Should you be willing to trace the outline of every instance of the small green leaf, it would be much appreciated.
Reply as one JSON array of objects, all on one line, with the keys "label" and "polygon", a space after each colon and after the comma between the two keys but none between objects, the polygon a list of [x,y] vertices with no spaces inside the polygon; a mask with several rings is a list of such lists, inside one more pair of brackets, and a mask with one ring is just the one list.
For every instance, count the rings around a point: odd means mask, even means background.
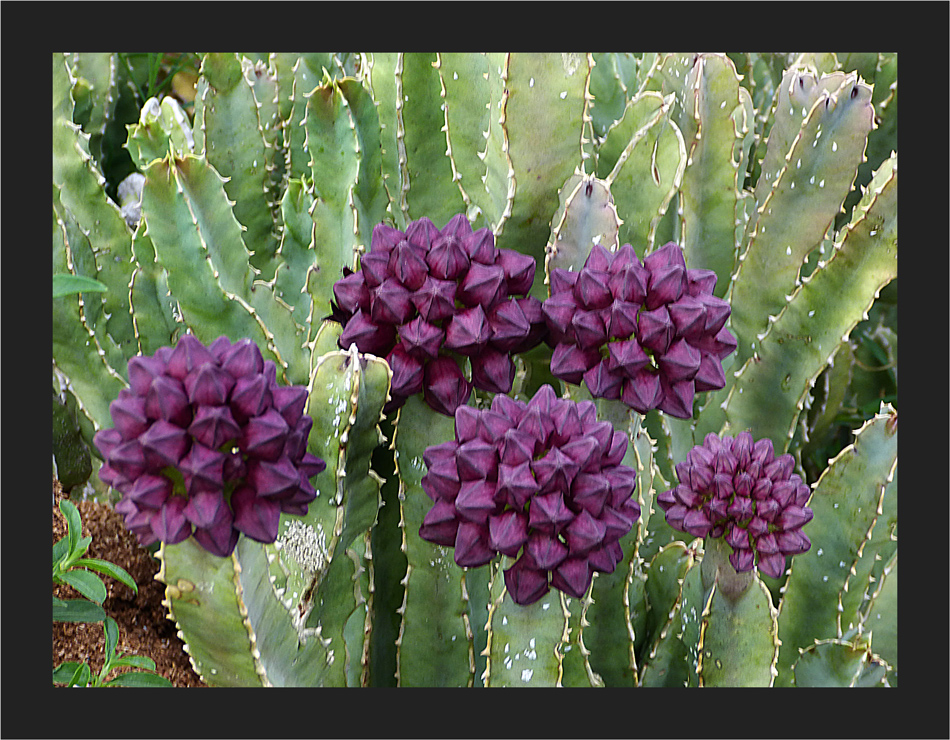
[{"label": "small green leaf", "polygon": [[87,598],[101,605],[107,595],[106,587],[98,576],[88,571],[82,570],[71,570],[62,574],[61,580],[74,588]]},{"label": "small green leaf", "polygon": [[69,550],[70,554],[75,553],[79,545],[82,529],[81,517],[76,506],[66,499],[60,501],[59,507],[67,522],[67,527]]},{"label": "small green leaf", "polygon": [[86,664],[76,661],[65,662],[53,669],[52,674],[52,682],[62,684],[70,684],[73,678],[79,674],[81,667]]},{"label": "small green leaf", "polygon": [[99,605],[83,599],[60,600],[53,597],[53,621],[62,622],[102,622],[106,617],[105,611]]},{"label": "small green leaf", "polygon": [[52,275],[53,281],[53,299],[67,295],[85,292],[108,292],[108,287],[100,281],[85,276],[60,273]]},{"label": "small green leaf", "polygon": [[106,648],[105,652],[106,658],[106,664],[112,664],[111,658],[114,657],[118,639],[118,627],[114,618],[110,617],[106,617],[103,624],[106,642]]},{"label": "small green leaf", "polygon": [[52,559],[54,567],[64,559],[68,552],[68,543],[67,538],[65,536],[55,543],[52,548]]},{"label": "small green leaf", "polygon": [[121,667],[130,667],[150,670],[154,671],[156,667],[155,661],[146,656],[129,655],[117,659],[111,662],[109,666],[113,669]]},{"label": "small green leaf", "polygon": [[113,578],[128,586],[134,593],[138,593],[137,585],[129,573],[119,566],[107,561],[95,558],[83,558],[76,561],[74,565],[85,567],[100,572]]},{"label": "small green leaf", "polygon": [[172,687],[173,685],[161,675],[149,673],[131,672],[126,672],[102,685],[108,686],[137,687]]}]

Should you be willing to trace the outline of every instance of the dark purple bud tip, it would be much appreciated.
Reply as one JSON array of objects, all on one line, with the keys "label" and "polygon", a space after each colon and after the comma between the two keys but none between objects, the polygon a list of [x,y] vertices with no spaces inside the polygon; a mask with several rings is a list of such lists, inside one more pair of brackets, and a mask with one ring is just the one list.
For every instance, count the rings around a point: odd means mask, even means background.
[{"label": "dark purple bud tip", "polygon": [[528,539],[528,532],[527,517],[523,512],[509,509],[498,515],[489,516],[489,544],[495,550],[511,557],[515,557]]},{"label": "dark purple bud tip", "polygon": [[208,349],[193,334],[185,334],[179,340],[169,358],[166,369],[167,374],[179,380],[184,380],[188,374],[205,363],[216,363],[215,359]]},{"label": "dark purple bud tip", "polygon": [[244,428],[239,447],[250,457],[275,462],[282,453],[287,435],[290,430],[286,422],[277,410],[269,407],[262,415],[250,418]]},{"label": "dark purple bud tip", "polygon": [[534,603],[540,599],[548,592],[550,587],[547,572],[534,568],[529,567],[527,563],[528,559],[523,556],[510,567],[504,571],[505,586],[513,601],[518,604],[524,606]]},{"label": "dark purple bud tip", "polygon": [[445,546],[454,546],[459,528],[459,523],[453,501],[440,500],[427,512],[419,531],[420,537],[426,541]]},{"label": "dark purple bud tip", "polygon": [[415,308],[410,299],[410,291],[394,278],[389,278],[371,292],[370,307],[371,305],[370,318],[375,324],[393,324],[398,325],[407,322],[415,312]]},{"label": "dark purple bud tip", "polygon": [[491,561],[495,554],[488,542],[487,526],[466,521],[462,521],[459,526],[455,542],[454,558],[457,564],[463,567],[478,567]]},{"label": "dark purple bud tip", "polygon": [[361,272],[352,273],[337,281],[333,287],[333,292],[337,305],[350,316],[361,308],[365,310],[369,308],[370,295]]},{"label": "dark purple bud tip", "polygon": [[263,370],[264,361],[259,348],[252,340],[244,338],[234,343],[221,357],[221,368],[236,378],[260,374]]},{"label": "dark purple bud tip", "polygon": [[[154,422],[148,430],[139,437],[139,441],[142,446],[146,461],[149,465],[159,469],[166,466],[177,466],[182,457],[188,450],[191,443],[185,431],[178,426],[160,419]],[[208,408],[199,409],[199,415],[202,411],[212,413],[214,409]],[[236,423],[232,430],[236,437],[237,428]],[[218,445],[207,445],[212,448]]]},{"label": "dark purple bud tip", "polygon": [[393,374],[391,387],[393,395],[407,397],[423,391],[423,362],[407,352],[402,344],[397,344],[386,358]]},{"label": "dark purple bud tip", "polygon": [[587,559],[583,557],[577,558],[571,557],[559,565],[552,574],[551,585],[566,594],[575,598],[582,598],[590,585],[593,575]]},{"label": "dark purple bud tip", "polygon": [[498,250],[496,263],[503,268],[507,287],[507,294],[512,295],[526,295],[533,285],[536,269],[536,262],[532,256],[509,249]]},{"label": "dark purple bud tip", "polygon": [[448,416],[454,416],[455,411],[458,407],[466,404],[471,394],[472,386],[464,376],[461,369],[455,360],[449,357],[440,357],[426,364],[424,374],[424,397],[427,403],[435,410]]},{"label": "dark purple bud tip", "polygon": [[430,359],[435,359],[438,355],[439,350],[445,340],[445,333],[438,327],[419,316],[399,328],[400,345],[407,353],[421,362]]},{"label": "dark purple bud tip", "polygon": [[354,343],[361,352],[383,357],[390,351],[396,339],[396,327],[391,324],[380,324],[375,322],[359,309],[346,324],[339,340],[340,348],[347,349]]},{"label": "dark purple bud tip", "polygon": [[491,329],[484,311],[481,305],[477,305],[471,308],[458,312],[448,324],[446,331],[445,347],[461,354],[470,356],[480,352],[491,337]]},{"label": "dark purple bud tip", "polygon": [[441,280],[450,281],[455,281],[466,273],[471,263],[469,255],[465,251],[459,238],[453,235],[439,235],[433,242],[432,247],[426,255],[425,259],[429,269],[430,275]]},{"label": "dark purple bud tip", "polygon": [[473,386],[492,393],[507,393],[511,390],[515,374],[515,366],[508,353],[490,348],[486,348],[485,350],[471,358]]},{"label": "dark purple bud tip", "polygon": [[149,525],[155,537],[166,544],[176,544],[185,540],[192,534],[192,526],[185,516],[184,511],[188,501],[182,496],[172,496],[158,509],[150,512],[148,516]]},{"label": "dark purple bud tip", "polygon": [[258,496],[252,488],[245,486],[235,490],[231,497],[231,505],[234,515],[233,526],[247,536],[259,542],[268,543],[275,541],[278,535],[280,512],[280,505],[278,501]]},{"label": "dark purple bud tip", "polygon": [[429,272],[429,267],[426,263],[425,258],[426,249],[417,246],[409,242],[403,241],[396,245],[390,254],[388,265],[389,274],[410,291],[418,290],[423,284]]},{"label": "dark purple bud tip", "polygon": [[185,390],[190,403],[201,405],[221,405],[227,402],[229,395],[235,384],[235,378],[229,373],[223,370],[215,364],[203,364],[187,375],[184,381]]}]

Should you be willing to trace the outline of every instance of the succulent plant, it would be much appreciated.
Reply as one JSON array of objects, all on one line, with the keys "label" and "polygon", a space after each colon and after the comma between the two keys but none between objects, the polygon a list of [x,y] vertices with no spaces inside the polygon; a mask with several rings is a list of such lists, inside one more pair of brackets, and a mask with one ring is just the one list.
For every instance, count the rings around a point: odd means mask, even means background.
[{"label": "succulent plant", "polygon": [[678,418],[692,418],[694,393],[722,389],[726,383],[721,361],[735,350],[737,340],[725,326],[730,313],[729,303],[711,293],[718,277],[712,270],[687,270],[681,247],[671,242],[649,254],[642,263],[631,245],[626,244],[613,254],[597,243],[578,273],[555,267],[551,273],[551,296],[541,305],[554,347],[551,363],[552,375],[573,384],[583,381],[594,397],[619,399],[642,415],[656,408]]},{"label": "succulent plant", "polygon": [[[361,257],[359,272],[344,269],[345,277],[333,285],[335,316],[344,326],[339,342],[341,349],[354,344],[362,351],[384,357],[393,370],[392,397],[385,410],[394,412],[409,396],[422,392],[431,407],[451,417],[469,398],[473,387],[492,393],[509,393],[516,370],[510,354],[527,351],[539,343],[544,332],[539,300],[526,294],[534,282],[535,266],[533,258],[515,251],[495,249],[493,235],[487,227],[474,231],[465,214],[457,214],[440,230],[425,216],[409,224],[404,232],[382,223],[374,227],[369,252]],[[458,362],[468,357],[471,366],[471,381],[465,377]]]},{"label": "succulent plant", "polygon": [[[167,604],[199,674],[212,686],[875,686],[896,684],[897,501],[897,58],[896,54],[426,53],[202,54],[193,97],[141,100],[147,74],[130,54],[53,55],[53,272],[97,287],[53,297],[54,399],[71,413],[58,415],[57,438],[89,446],[93,486],[117,485],[123,501],[162,499],[163,483],[130,435],[176,460],[183,491],[219,486],[216,454],[196,454],[194,438],[230,428],[219,412],[178,409],[173,398],[201,392],[200,409],[221,397],[211,371],[150,403],[141,383],[155,359],[220,341],[259,348],[269,388],[304,387],[302,417],[312,422],[300,463],[326,462],[307,488],[273,525],[241,528],[227,558],[213,553],[175,524],[193,527],[182,495],[155,529],[130,518],[145,536],[169,535],[158,550]],[[234,423],[253,428],[236,444],[275,455],[283,426],[263,408]],[[204,489],[191,513],[210,523],[216,499]],[[111,197],[132,169],[145,178],[138,190]],[[232,503],[274,482],[259,470]],[[79,481],[82,455],[55,457]],[[128,167],[114,169],[118,135]]]},{"label": "succulent plant", "polygon": [[629,444],[625,432],[615,431],[609,422],[597,420],[595,403],[559,399],[551,387],[545,384],[527,404],[496,394],[490,408],[478,411],[462,405],[455,412],[455,440],[428,447],[423,456],[429,471],[422,480],[422,487],[435,503],[423,521],[419,536],[430,542],[455,548],[455,563],[470,568],[488,564],[498,553],[517,560],[503,572],[506,587],[516,604],[530,604],[541,598],[551,586],[578,599],[584,596],[595,572],[612,573],[624,554],[618,540],[629,532],[640,514],[639,504],[631,497],[636,484],[636,470],[620,465]]},{"label": "succulent plant", "polygon": [[154,355],[133,357],[128,365],[129,385],[109,407],[115,427],[98,431],[93,439],[105,462],[99,470],[99,479],[124,495],[115,507],[143,546],[159,541],[174,545],[192,536],[207,551],[222,558],[231,554],[241,533],[260,542],[275,542],[281,513],[304,515],[316,494],[309,480],[324,470],[327,464],[305,449],[314,420],[303,413],[308,393],[304,386],[278,386],[274,362],[264,361],[258,346],[246,339],[233,343],[224,335],[206,347],[191,334],[184,334],[173,348],[160,348]]}]

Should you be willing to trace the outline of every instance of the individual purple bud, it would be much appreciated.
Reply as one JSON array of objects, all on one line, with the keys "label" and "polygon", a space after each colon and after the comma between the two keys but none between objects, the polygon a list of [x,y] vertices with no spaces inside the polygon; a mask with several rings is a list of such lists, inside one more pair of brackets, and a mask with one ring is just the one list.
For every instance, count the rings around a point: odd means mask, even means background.
[{"label": "individual purple bud", "polygon": [[279,386],[271,390],[273,407],[280,413],[289,426],[294,426],[302,417],[308,397],[307,387],[303,386]]},{"label": "individual purple bud", "polygon": [[440,231],[440,234],[444,236],[452,236],[461,239],[473,233],[471,223],[464,213],[460,213],[453,216]]},{"label": "individual purple bud", "polygon": [[438,355],[439,350],[445,339],[445,333],[438,327],[425,320],[421,315],[399,328],[400,344],[397,344],[397,348],[401,346],[405,352],[420,362],[419,368],[421,371],[421,362],[430,359],[435,359]]},{"label": "individual purple bud", "polygon": [[170,479],[162,475],[144,474],[134,480],[126,497],[134,502],[138,508],[145,508],[158,509],[164,504],[172,493],[173,485]]},{"label": "individual purple bud", "polygon": [[370,293],[366,285],[362,272],[356,272],[345,276],[336,282],[332,288],[336,304],[350,316],[359,309],[368,310],[370,305]]},{"label": "individual purple bud", "polygon": [[495,550],[510,557],[516,557],[528,538],[528,531],[527,516],[521,511],[507,510],[499,514],[490,516],[488,521],[489,533],[489,544]]},{"label": "individual purple bud", "polygon": [[114,426],[124,440],[134,439],[140,435],[149,427],[150,421],[146,414],[146,403],[144,398],[134,395],[124,388],[119,394],[118,398],[110,403],[109,408]]},{"label": "individual purple bud", "polygon": [[722,389],[725,385],[725,375],[720,360],[708,352],[702,352],[699,367],[694,378],[695,388],[695,392],[701,392]]},{"label": "individual purple bud", "polygon": [[491,265],[495,263],[498,251],[495,247],[494,236],[491,230],[486,227],[478,230],[463,238],[462,243],[463,248],[472,261],[485,265]]},{"label": "individual purple bud", "polygon": [[406,234],[394,227],[384,223],[378,223],[373,229],[371,237],[370,248],[371,251],[388,252],[397,244],[406,238]]},{"label": "individual purple bud", "polygon": [[702,294],[696,299],[702,303],[705,309],[705,325],[703,333],[708,336],[715,336],[722,330],[731,313],[731,308],[728,302],[711,294]]},{"label": "individual purple bud", "polygon": [[650,358],[642,348],[637,340],[632,337],[629,339],[616,342],[611,342],[607,345],[608,357],[605,361],[608,369],[614,372],[619,372],[629,378],[635,377],[640,370],[647,367],[650,363]]},{"label": "individual purple bud", "polygon": [[532,328],[531,324],[522,307],[518,302],[509,300],[500,302],[487,313],[491,334],[490,342],[496,348],[507,353],[513,350],[523,343]]},{"label": "individual purple bud", "polygon": [[607,308],[614,300],[607,283],[610,276],[608,272],[585,267],[581,270],[573,287],[573,295],[578,305],[585,309],[591,310]]},{"label": "individual purple bud", "polygon": [[530,500],[537,501],[531,498],[538,492],[539,486],[532,473],[529,461],[509,465],[504,463],[498,464],[496,490],[497,496],[518,510],[522,509]]},{"label": "individual purple bud", "polygon": [[452,502],[454,512],[454,502],[460,489],[460,482],[454,456],[451,460],[441,459],[428,464],[428,471],[421,481],[422,488],[433,501],[444,500]]},{"label": "individual purple bud", "polygon": [[[456,440],[450,440],[445,442],[430,446],[425,449],[423,453],[423,460],[427,467],[430,467],[438,461],[444,460],[448,460],[454,463],[456,451],[459,444]],[[459,415],[459,409],[456,412],[456,419]],[[459,407],[463,410],[471,407]]]},{"label": "individual purple bud", "polygon": [[223,491],[202,491],[190,497],[183,512],[187,519],[196,527],[203,528],[212,526],[218,519],[222,517],[223,511],[228,511],[228,505],[224,498]]},{"label": "individual purple bud", "polygon": [[670,316],[675,328],[675,336],[693,340],[698,339],[705,334],[706,316],[706,305],[700,300],[686,293],[678,300],[667,306]]},{"label": "individual purple bud", "polygon": [[578,410],[577,404],[573,403],[555,404],[549,413],[553,423],[551,443],[558,446],[569,444],[574,438],[583,434],[583,428]]},{"label": "individual purple bud", "polygon": [[208,527],[202,528],[196,527],[192,536],[208,552],[219,557],[229,557],[237,544],[240,532],[233,527],[233,514],[226,506],[221,512],[218,520]]},{"label": "individual purple bud", "polygon": [[479,413],[476,408],[469,406],[460,406],[455,412],[454,416],[457,444],[455,450],[457,456],[458,446],[467,442],[474,440],[478,437],[478,423]]},{"label": "individual purple bud", "polygon": [[264,361],[259,348],[252,340],[244,338],[238,341],[225,351],[220,360],[220,367],[237,379],[262,373]]},{"label": "individual purple bud", "polygon": [[537,531],[529,535],[525,547],[525,551],[530,557],[532,562],[541,570],[549,571],[555,568],[567,558],[569,551],[567,546],[556,537]]},{"label": "individual purple bud", "polygon": [[439,236],[440,232],[433,222],[427,217],[423,217],[408,224],[406,231],[406,239],[415,246],[427,251],[431,248],[432,242]]},{"label": "individual purple bud", "polygon": [[420,537],[429,542],[444,546],[454,546],[459,528],[459,521],[456,514],[454,502],[437,499],[435,505],[426,513],[419,531]]},{"label": "individual purple bud", "polygon": [[811,544],[810,540],[804,532],[800,530],[790,530],[792,531],[776,532],[776,541],[781,552],[785,555],[794,555],[803,553],[810,549]]},{"label": "individual purple bud", "polygon": [[440,279],[430,274],[419,289],[411,294],[410,299],[422,318],[429,322],[434,323],[454,315],[456,309],[455,302],[457,283],[452,280]]},{"label": "individual purple bud", "polygon": [[663,396],[659,375],[653,373],[649,367],[645,367],[623,382],[621,397],[624,403],[639,413],[644,414],[653,409],[657,408]]},{"label": "individual purple bud", "polygon": [[695,392],[695,387],[692,380],[687,380],[671,382],[661,375],[660,379],[663,396],[657,407],[663,412],[675,417],[684,419],[691,418],[693,414],[693,403]]},{"label": "individual purple bud", "polygon": [[667,242],[666,244],[645,257],[643,261],[644,265],[651,273],[660,268],[666,266],[680,266],[685,270],[686,266],[685,259],[682,248],[673,242]]},{"label": "individual purple bud", "polygon": [[536,436],[518,428],[510,428],[498,440],[498,446],[501,462],[510,465],[516,465],[532,460],[538,447],[538,440]]},{"label": "individual purple bud", "polygon": [[455,510],[460,519],[475,523],[481,526],[487,526],[488,516],[501,512],[503,505],[497,501],[495,482],[483,480],[469,480],[461,482],[458,493],[454,499]]},{"label": "individual purple bud", "polygon": [[561,268],[555,268],[551,271],[549,280],[550,284],[550,297],[564,293],[572,293],[573,287],[577,280],[579,273]]},{"label": "individual purple bud", "polygon": [[570,321],[578,346],[585,349],[598,347],[607,341],[607,331],[603,315],[597,311],[577,310]]},{"label": "individual purple bud", "polygon": [[515,603],[524,606],[534,603],[544,596],[550,589],[547,572],[529,567],[527,558],[522,556],[510,567],[504,570],[505,587]]},{"label": "individual purple bud", "polygon": [[470,307],[478,305],[486,307],[492,306],[505,296],[506,287],[504,269],[498,265],[487,265],[477,262],[473,262],[465,276],[460,282],[457,297],[464,305]]},{"label": "individual purple bud", "polygon": [[461,369],[455,360],[449,357],[440,357],[426,364],[424,372],[424,397],[429,406],[440,413],[449,416],[454,416],[455,411],[458,407],[466,404],[471,394],[472,386],[464,376]]},{"label": "individual purple bud", "polygon": [[647,267],[650,273],[647,288],[647,295],[644,301],[645,309],[652,310],[678,300],[685,292],[687,284],[685,268],[676,263],[653,268]]},{"label": "individual purple bud", "polygon": [[590,585],[592,576],[588,561],[585,557],[576,557],[572,556],[561,563],[552,573],[551,586],[574,598],[582,598]]},{"label": "individual purple bud", "polygon": [[272,393],[266,377],[262,374],[244,376],[238,379],[232,392],[230,402],[230,407],[236,421],[240,424],[244,424],[249,419],[261,414],[272,405]]},{"label": "individual purple bud", "polygon": [[668,351],[657,358],[657,362],[665,379],[671,384],[681,381],[693,380],[701,364],[701,356],[699,351],[694,348],[684,339],[678,339],[671,344]]},{"label": "individual purple bud", "polygon": [[735,550],[730,554],[728,559],[737,573],[748,572],[752,570],[754,562],[754,552],[750,549]]},{"label": "individual purple bud", "polygon": [[487,526],[475,524],[467,521],[461,521],[459,526],[454,546],[454,560],[461,567],[478,567],[491,561],[495,554],[488,542]]},{"label": "individual purple bud", "polygon": [[609,272],[614,258],[614,254],[601,244],[594,244],[591,249],[586,259],[582,270],[586,269],[604,272]]},{"label": "individual purple bud", "polygon": [[389,278],[371,292],[371,303],[370,319],[377,324],[402,324],[410,320],[415,312],[415,307],[410,299],[410,291],[394,278]]},{"label": "individual purple bud", "polygon": [[[396,245],[391,252],[389,257],[388,268],[390,275],[410,291],[418,290],[423,284],[429,273],[429,268],[425,259],[426,250],[404,241]],[[401,320],[394,323],[402,323]]]},{"label": "individual purple bud", "polygon": [[549,450],[547,454],[531,463],[531,468],[538,482],[539,489],[543,494],[553,490],[568,491],[574,478],[579,471],[580,466],[560,449],[555,447]]},{"label": "individual purple bud", "polygon": [[485,479],[493,479],[497,473],[498,459],[496,446],[475,436],[472,440],[460,444],[456,452],[456,460],[460,480],[464,482]]},{"label": "individual purple bud", "polygon": [[592,396],[599,398],[612,399],[621,399],[624,376],[617,372],[610,372],[607,361],[601,361],[584,374],[583,379]]},{"label": "individual purple bud", "polygon": [[444,234],[435,238],[431,248],[424,257],[429,269],[430,275],[441,280],[454,281],[464,275],[469,268],[471,262],[469,256],[463,248],[461,240],[457,236]]},{"label": "individual purple bud", "polygon": [[491,410],[504,416],[510,420],[516,426],[521,420],[524,414],[526,407],[524,403],[503,395],[497,395],[492,399],[491,406]]},{"label": "individual purple bud", "polygon": [[696,537],[706,537],[713,527],[713,523],[710,519],[705,511],[701,509],[689,509],[683,517],[682,527],[684,531]]},{"label": "individual purple bud", "polygon": [[494,349],[490,347],[471,357],[472,375],[472,382],[475,387],[492,393],[508,393],[512,388],[516,368],[508,353]]},{"label": "individual purple bud", "polygon": [[102,483],[119,491],[126,492],[131,485],[132,481],[127,478],[109,465],[108,463],[104,463],[99,469],[98,474]]},{"label": "individual purple bud", "polygon": [[402,344],[397,344],[386,358],[387,363],[392,371],[392,394],[404,397],[415,395],[423,390],[423,362],[415,356],[408,353]]},{"label": "individual purple bud", "polygon": [[141,435],[138,440],[142,446],[146,463],[150,466],[158,469],[168,466],[176,466],[182,457],[188,450],[191,443],[185,431],[178,426],[162,420],[158,420],[153,423],[146,432]]},{"label": "individual purple bud", "polygon": [[383,252],[372,251],[360,257],[360,269],[366,288],[370,290],[379,286],[383,281],[391,276],[389,269],[390,254],[388,250]]},{"label": "individual purple bud", "polygon": [[188,374],[205,363],[215,363],[216,361],[207,348],[192,334],[185,334],[178,341],[169,358],[166,369],[167,374],[179,380],[183,381]]},{"label": "individual purple bud", "polygon": [[640,307],[638,304],[616,299],[610,305],[606,310],[605,317],[605,324],[609,338],[624,340],[633,336],[637,329],[637,314]]},{"label": "individual purple bud", "polygon": [[225,353],[232,345],[231,340],[225,335],[221,335],[210,343],[207,348],[210,353],[219,364]]},{"label": "individual purple bud", "polygon": [[661,306],[653,310],[641,310],[638,316],[638,329],[637,336],[641,345],[658,354],[664,354],[668,350],[675,334],[675,329],[666,306]]},{"label": "individual purple bud", "polygon": [[510,295],[524,295],[528,293],[533,285],[536,269],[535,259],[529,255],[510,249],[498,250],[498,255],[495,263],[503,268],[506,284],[506,292]]},{"label": "individual purple bud", "polygon": [[[615,299],[639,305],[643,303],[646,297],[649,274],[633,253],[634,262],[623,261],[622,266],[618,268],[619,259],[615,260],[608,283],[611,292]],[[622,253],[618,252],[618,257]]]},{"label": "individual purple bud", "polygon": [[773,578],[780,578],[785,570],[785,556],[780,553],[765,555],[766,556],[759,555],[757,565],[759,571],[764,574]]},{"label": "individual purple bud", "polygon": [[786,531],[799,529],[813,519],[813,513],[811,509],[799,506],[793,505],[784,509],[778,516],[775,521],[776,525]]},{"label": "individual purple bud", "polygon": [[573,521],[575,515],[567,506],[561,491],[553,492],[534,496],[531,500],[531,505],[529,509],[529,525],[532,529],[552,536],[561,532],[566,525]]},{"label": "individual purple bud", "polygon": [[344,349],[348,349],[354,343],[361,352],[383,357],[390,351],[396,339],[396,327],[391,324],[378,324],[359,309],[349,320],[344,328],[339,340],[339,346]]},{"label": "individual purple bud", "polygon": [[150,510],[148,516],[149,525],[156,539],[168,544],[176,544],[185,540],[192,534],[192,526],[188,521],[183,512],[188,500],[180,496],[171,496],[158,510]]},{"label": "individual purple bud", "polygon": [[554,349],[551,360],[551,371],[554,376],[573,384],[580,384],[586,372],[600,362],[601,357],[597,348],[584,349],[572,344],[558,344]]},{"label": "individual purple bud", "polygon": [[308,452],[305,452],[297,464],[301,477],[305,482],[309,483],[309,479],[323,472],[326,468],[326,462],[323,460]]},{"label": "individual purple bud", "polygon": [[571,292],[564,292],[553,295],[542,303],[542,311],[547,327],[555,339],[558,345],[574,341],[573,318],[579,309]]},{"label": "individual purple bud", "polygon": [[278,501],[262,497],[252,488],[248,486],[243,486],[236,489],[233,493],[230,501],[234,516],[233,527],[241,532],[246,536],[259,542],[270,543],[276,541],[279,529],[280,505]]},{"label": "individual purple bud", "polygon": [[688,269],[686,274],[687,278],[687,293],[691,296],[695,297],[701,294],[712,294],[717,281],[717,276],[714,271],[705,269]]},{"label": "individual purple bud", "polygon": [[623,556],[622,547],[615,541],[603,545],[592,550],[587,556],[589,566],[592,570],[609,574],[613,572]]},{"label": "individual purple bud", "polygon": [[235,384],[235,378],[215,364],[208,363],[200,366],[187,375],[183,382],[189,402],[198,405],[221,405],[226,403],[229,395]]},{"label": "individual purple bud", "polygon": [[128,373],[130,389],[135,396],[145,396],[151,383],[154,378],[163,374],[167,365],[155,356],[134,356],[128,362]]},{"label": "individual purple bud", "polygon": [[191,410],[184,387],[180,381],[167,375],[162,375],[153,379],[145,398],[145,407],[146,415],[152,419],[162,419],[181,426],[186,426],[191,420]]},{"label": "individual purple bud", "polygon": [[553,434],[551,443],[556,445],[561,451],[575,462],[581,472],[600,472],[603,457],[601,443],[592,435],[584,433],[582,426],[579,432],[573,435],[565,442],[557,445]]},{"label": "individual purple bud", "polygon": [[120,433],[114,428],[104,429],[97,431],[93,438],[93,443],[100,453],[103,459],[107,459],[113,449],[124,441]]},{"label": "individual purple bud", "polygon": [[794,462],[794,458],[789,454],[784,454],[775,458],[763,467],[763,474],[772,480],[774,484],[787,481],[792,473]]},{"label": "individual purple bud", "polygon": [[285,441],[290,429],[287,423],[278,411],[273,408],[269,408],[263,414],[249,419],[242,431],[240,446],[243,452],[253,458],[274,462],[279,458],[284,448]]},{"label": "individual purple bud", "polygon": [[143,448],[138,440],[130,440],[114,447],[106,461],[112,469],[125,479],[132,481],[146,471],[147,465]]},{"label": "individual purple bud", "polygon": [[246,481],[253,489],[256,495],[261,498],[280,500],[288,498],[292,495],[299,484],[300,473],[291,460],[282,457],[275,462],[258,459],[249,459],[247,465],[247,472]]},{"label": "individual purple bud", "polygon": [[189,495],[194,495],[201,491],[209,490],[213,491],[222,489],[224,484],[223,469],[225,454],[195,442],[191,447],[188,453],[182,457],[178,464],[178,468],[182,474]]},{"label": "individual purple bud", "polygon": [[468,355],[473,355],[481,351],[491,336],[491,329],[488,323],[486,315],[481,305],[477,305],[471,308],[457,312],[447,326],[446,331],[445,347],[461,354]]},{"label": "individual purple bud", "polygon": [[603,475],[581,472],[575,478],[571,487],[571,500],[574,506],[596,518],[600,517],[607,502],[610,489],[608,481]]}]

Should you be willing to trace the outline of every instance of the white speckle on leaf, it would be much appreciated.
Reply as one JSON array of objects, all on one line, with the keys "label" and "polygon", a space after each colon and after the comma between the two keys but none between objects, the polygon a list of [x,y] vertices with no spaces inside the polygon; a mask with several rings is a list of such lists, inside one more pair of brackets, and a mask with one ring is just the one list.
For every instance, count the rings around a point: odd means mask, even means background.
[{"label": "white speckle on leaf", "polygon": [[835,152],[837,151],[837,144],[836,142],[832,142],[832,151]]},{"label": "white speckle on leaf", "polygon": [[534,84],[534,79],[532,76],[529,80],[529,88],[533,88]]},{"label": "white speckle on leaf", "polygon": [[529,669],[523,669],[521,676],[522,681],[527,683],[531,678],[533,674],[533,670]]},{"label": "white speckle on leaf", "polygon": [[562,91],[559,95],[560,99],[564,100],[567,96],[567,91]]}]

